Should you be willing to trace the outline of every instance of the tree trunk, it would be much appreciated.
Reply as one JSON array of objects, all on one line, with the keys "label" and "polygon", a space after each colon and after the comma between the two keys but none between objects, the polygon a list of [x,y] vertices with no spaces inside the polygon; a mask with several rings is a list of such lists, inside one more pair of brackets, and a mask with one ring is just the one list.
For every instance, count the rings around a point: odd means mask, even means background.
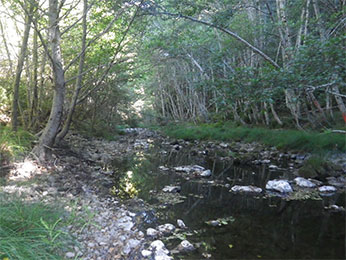
[{"label": "tree trunk", "polygon": [[58,10],[58,0],[49,0],[49,32],[50,38],[51,56],[51,65],[53,74],[54,90],[54,94],[52,106],[50,115],[47,123],[42,135],[40,137],[38,145],[35,147],[33,152],[37,155],[40,160],[44,160],[48,159],[50,154],[51,148],[54,144],[57,133],[60,126],[62,117],[65,94],[65,79],[61,52],[60,41],[60,36]]},{"label": "tree trunk", "polygon": [[38,42],[38,38],[36,30],[34,33],[33,42],[33,76],[32,80],[33,88],[33,94],[30,111],[29,120],[29,127],[32,127],[37,119],[38,99]]},{"label": "tree trunk", "polygon": [[265,101],[263,104],[264,114],[265,119],[265,123],[268,127],[270,124],[270,117],[268,111],[267,103]]},{"label": "tree trunk", "polygon": [[283,124],[275,110],[274,106],[271,102],[270,105],[271,111],[276,122],[281,126],[283,125]]},{"label": "tree trunk", "polygon": [[71,102],[66,120],[63,128],[60,132],[57,137],[57,142],[60,142],[66,135],[69,129],[72,122],[72,118],[74,113],[80,91],[82,87],[83,74],[85,57],[86,42],[87,30],[87,20],[88,4],[88,0],[84,0],[83,3],[84,7],[83,8],[83,16],[82,27],[83,31],[82,40],[82,44],[81,48],[82,52],[80,56],[78,75],[75,87],[75,89]]},{"label": "tree trunk", "polygon": [[11,57],[9,49],[7,42],[7,41],[4,31],[3,25],[0,19],[0,26],[1,36],[3,40],[4,46],[5,47],[8,60],[9,64],[9,73],[12,73],[13,66]]},{"label": "tree trunk", "polygon": [[15,80],[13,90],[12,114],[12,118],[11,122],[13,131],[17,131],[18,127],[18,111],[19,93],[20,81],[23,68],[26,55],[28,41],[30,29],[31,28],[32,16],[34,8],[34,4],[30,4],[30,7],[29,12],[26,16],[25,21],[25,25],[24,34],[17,65],[16,72]]}]

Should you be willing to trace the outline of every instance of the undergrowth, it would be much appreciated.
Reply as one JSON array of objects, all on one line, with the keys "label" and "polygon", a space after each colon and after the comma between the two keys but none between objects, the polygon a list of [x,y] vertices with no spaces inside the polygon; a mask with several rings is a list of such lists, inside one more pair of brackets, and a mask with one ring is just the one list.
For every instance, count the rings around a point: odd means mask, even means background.
[{"label": "undergrowth", "polygon": [[32,147],[32,141],[36,138],[32,134],[27,131],[21,129],[14,133],[9,127],[4,126],[0,126],[0,164],[6,161],[11,159],[9,158],[15,158],[24,154],[28,152]]},{"label": "undergrowth", "polygon": [[344,134],[329,133],[309,132],[294,130],[279,130],[260,128],[237,127],[229,124],[206,124],[202,125],[180,125],[168,126],[163,128],[164,133],[174,138],[189,140],[208,140],[231,141],[257,142],[271,146],[275,146],[280,149],[295,150],[313,152],[337,151],[346,152],[345,142],[346,144],[346,138]]},{"label": "undergrowth", "polygon": [[24,202],[18,198],[11,198],[0,194],[0,259],[32,260],[51,259],[64,259],[60,256],[62,248],[66,248],[68,242],[72,241],[67,233],[61,228],[67,225],[65,218],[61,217],[65,214],[56,207],[46,205],[42,203],[32,203]]}]

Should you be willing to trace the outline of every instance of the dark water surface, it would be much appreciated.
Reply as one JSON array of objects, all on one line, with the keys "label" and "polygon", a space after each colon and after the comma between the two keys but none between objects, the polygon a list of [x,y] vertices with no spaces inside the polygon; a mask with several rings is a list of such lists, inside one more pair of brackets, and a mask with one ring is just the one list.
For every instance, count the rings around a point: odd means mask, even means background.
[{"label": "dark water surface", "polygon": [[[255,185],[264,189],[266,181],[280,177],[293,179],[292,174],[285,170],[273,172],[268,170],[265,166],[253,167],[237,167],[228,162],[221,161],[210,156],[192,155],[189,149],[164,153],[164,148],[156,146],[146,151],[140,151],[131,158],[121,161],[114,161],[112,166],[115,171],[115,184],[114,191],[118,196],[127,197],[137,196],[152,205],[155,210],[143,212],[144,220],[148,223],[142,228],[151,227],[155,228],[158,224],[171,223],[176,225],[176,220],[181,219],[185,222],[191,235],[186,237],[191,243],[198,244],[199,248],[194,253],[184,256],[177,256],[177,258],[194,259],[202,259],[210,253],[212,259],[345,259],[345,213],[326,211],[324,207],[335,204],[345,207],[345,193],[337,193],[319,200],[287,200],[274,196],[247,194],[239,194],[228,192],[233,185]],[[187,180],[172,170],[165,172],[158,169],[159,166],[173,167],[198,164],[213,171],[212,177],[206,178],[193,178]],[[157,196],[165,185],[181,185],[181,191],[179,195],[182,202],[178,203],[170,199],[163,201]],[[214,227],[207,225],[205,221],[233,217],[234,221],[222,226]],[[173,239],[165,242],[169,249],[173,249],[181,240]]]}]

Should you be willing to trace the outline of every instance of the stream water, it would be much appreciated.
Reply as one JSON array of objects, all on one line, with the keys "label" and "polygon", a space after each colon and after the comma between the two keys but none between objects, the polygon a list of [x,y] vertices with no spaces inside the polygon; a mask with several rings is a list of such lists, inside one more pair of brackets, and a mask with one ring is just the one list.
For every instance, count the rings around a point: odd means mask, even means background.
[{"label": "stream water", "polygon": [[[149,207],[138,214],[144,224],[143,229],[166,223],[176,224],[176,219],[182,219],[189,230],[181,233],[180,237],[184,237],[192,243],[198,245],[198,249],[187,255],[176,255],[176,259],[201,259],[205,258],[216,259],[345,259],[345,216],[343,212],[332,212],[324,209],[327,206],[335,204],[345,207],[345,193],[337,193],[330,196],[325,196],[321,199],[295,200],[288,200],[275,196],[268,196],[267,192],[259,195],[228,192],[233,185],[254,185],[263,188],[268,180],[283,177],[290,179],[294,178],[292,174],[287,171],[269,171],[266,166],[250,167],[235,166],[230,162],[223,161],[212,156],[193,155],[189,149],[175,151],[159,145],[154,145],[146,150],[140,150],[132,157],[113,161],[114,181],[113,193],[120,197],[130,199],[134,197],[143,199]],[[213,173],[210,178],[193,178],[187,179],[172,170],[166,171],[159,170],[159,166],[171,167],[196,164],[211,169]],[[165,185],[181,185],[181,192],[174,194],[163,194],[162,190]],[[207,221],[214,220],[222,218],[228,219],[224,225],[215,227],[206,224]],[[181,240],[177,238],[172,238],[164,242],[170,250],[176,247]]]}]

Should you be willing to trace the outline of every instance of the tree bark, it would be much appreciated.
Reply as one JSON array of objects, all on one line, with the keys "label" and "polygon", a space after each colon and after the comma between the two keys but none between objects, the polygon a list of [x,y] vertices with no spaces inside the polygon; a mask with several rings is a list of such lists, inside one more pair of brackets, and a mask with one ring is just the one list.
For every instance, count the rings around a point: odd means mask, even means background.
[{"label": "tree bark", "polygon": [[4,46],[5,47],[8,60],[9,64],[9,73],[12,73],[13,67],[13,65],[9,49],[7,42],[7,41],[4,31],[3,25],[0,19],[0,26],[1,36],[3,40]]},{"label": "tree bark", "polygon": [[38,38],[37,33],[38,32],[34,31],[33,44],[33,76],[32,81],[33,87],[33,93],[30,111],[29,120],[29,127],[32,127],[37,119],[38,99]]},{"label": "tree bark", "polygon": [[19,97],[19,93],[20,81],[26,55],[29,36],[32,20],[32,16],[34,8],[34,4],[30,4],[29,10],[28,14],[25,15],[25,26],[23,39],[20,51],[17,65],[16,70],[15,80],[13,88],[13,92],[12,113],[12,117],[11,122],[13,131],[17,131],[18,127],[18,114],[19,106],[18,108]]},{"label": "tree bark", "polygon": [[49,158],[50,153],[60,126],[61,122],[62,115],[65,96],[65,80],[61,50],[60,43],[59,17],[58,4],[58,0],[49,0],[49,27],[51,60],[51,64],[53,75],[54,90],[54,94],[52,106],[50,115],[47,123],[42,135],[40,137],[38,145],[34,148],[33,152],[37,155],[39,159],[43,161]]},{"label": "tree bark", "polygon": [[87,30],[87,20],[88,4],[88,0],[84,0],[83,3],[83,11],[82,28],[83,32],[82,37],[82,44],[81,48],[82,52],[80,58],[78,71],[78,75],[77,79],[73,96],[70,105],[65,123],[62,130],[61,130],[57,136],[57,142],[60,142],[66,135],[69,129],[72,122],[72,118],[74,113],[80,91],[82,87],[83,74],[85,57],[86,42]]}]

